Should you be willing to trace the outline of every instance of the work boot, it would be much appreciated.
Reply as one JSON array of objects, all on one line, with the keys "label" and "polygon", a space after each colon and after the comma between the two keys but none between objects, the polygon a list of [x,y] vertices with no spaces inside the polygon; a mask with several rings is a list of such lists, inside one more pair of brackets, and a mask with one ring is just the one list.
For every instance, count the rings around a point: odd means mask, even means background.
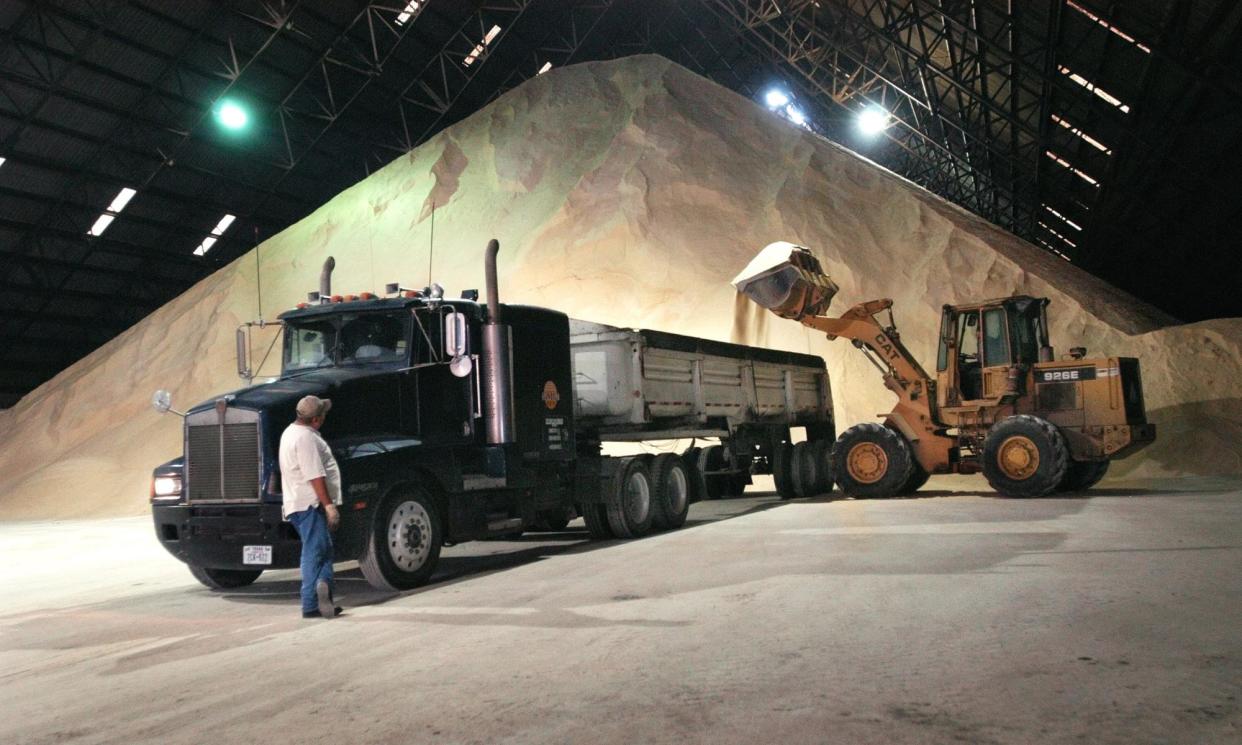
[{"label": "work boot", "polygon": [[322,579],[316,582],[316,590],[319,615],[325,618],[333,618],[338,614],[339,610],[334,605],[331,595],[331,591],[327,581]]},{"label": "work boot", "polygon": [[[322,613],[317,609],[309,611],[303,612],[302,616],[304,619],[324,617]],[[339,616],[343,613],[343,608],[339,606],[335,606],[329,618]]]}]

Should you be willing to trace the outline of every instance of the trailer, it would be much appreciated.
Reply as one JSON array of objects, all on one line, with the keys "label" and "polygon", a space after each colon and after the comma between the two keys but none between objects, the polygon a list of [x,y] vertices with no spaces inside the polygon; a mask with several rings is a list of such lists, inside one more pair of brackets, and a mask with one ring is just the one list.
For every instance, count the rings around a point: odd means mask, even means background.
[{"label": "trailer", "polygon": [[[250,584],[267,569],[298,567],[301,543],[291,525],[282,521],[278,442],[299,398],[312,393],[335,402],[321,432],[332,448],[342,472],[341,522],[334,540],[338,562],[356,559],[369,583],[387,589],[409,589],[429,580],[443,545],[540,529],[558,529],[580,514],[593,538],[632,538],[683,525],[690,502],[741,493],[754,474],[772,473],[782,496],[805,496],[831,489],[827,456],[835,434],[828,377],[821,358],[649,330],[629,329],[570,319],[558,310],[499,303],[495,282],[497,243],[487,252],[487,304],[480,304],[474,290],[449,300],[437,286],[412,292],[391,284],[388,296],[331,294],[331,258],[310,301],[282,315],[282,372],[278,379],[205,400],[184,413],[184,453],[153,472],[152,507],[157,539],[204,584],[216,589]],[[686,440],[693,444],[683,452],[613,458],[603,453],[605,443]],[[171,411],[170,397],[157,392],[157,410]],[[238,372],[250,370],[239,342]],[[794,427],[805,429],[804,442],[790,442]]]}]

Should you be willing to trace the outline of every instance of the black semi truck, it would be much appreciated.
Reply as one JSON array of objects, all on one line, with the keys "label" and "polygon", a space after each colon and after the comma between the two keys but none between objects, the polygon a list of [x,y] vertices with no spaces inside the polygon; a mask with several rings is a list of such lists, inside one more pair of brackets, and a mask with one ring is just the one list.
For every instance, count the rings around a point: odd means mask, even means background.
[{"label": "black semi truck", "polygon": [[[293,568],[299,564],[300,542],[291,525],[282,521],[278,443],[299,399],[310,393],[334,401],[321,433],[332,448],[342,472],[341,523],[335,538],[337,561],[357,560],[368,582],[385,589],[409,589],[429,580],[444,544],[562,527],[579,514],[594,539],[630,538],[683,525],[690,501],[740,493],[754,473],[773,473],[782,496],[803,496],[830,490],[826,455],[835,436],[828,379],[822,358],[572,320],[557,310],[498,302],[495,240],[486,251],[486,305],[471,291],[449,300],[437,286],[414,292],[390,284],[387,297],[332,295],[330,257],[310,301],[281,315],[283,357],[280,378],[203,401],[184,413],[184,455],[154,469],[151,493],[155,531],[159,541],[205,585],[217,589],[249,585],[266,569]],[[671,439],[719,442],[674,453],[612,458],[601,453],[604,442]],[[152,403],[160,412],[171,410],[170,395],[160,390]],[[805,427],[806,441],[790,444],[790,427]],[[239,373],[249,371],[239,328]]]}]

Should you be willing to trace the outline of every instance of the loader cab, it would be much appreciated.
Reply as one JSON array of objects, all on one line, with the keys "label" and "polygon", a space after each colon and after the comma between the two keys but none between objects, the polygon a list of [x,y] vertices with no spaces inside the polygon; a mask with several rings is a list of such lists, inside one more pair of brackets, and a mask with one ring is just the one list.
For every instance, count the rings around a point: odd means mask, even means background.
[{"label": "loader cab", "polygon": [[1032,365],[1043,359],[1050,359],[1052,353],[1048,343],[1046,307],[1049,301],[1045,298],[1015,296],[971,305],[943,307],[937,361],[937,381],[941,408],[996,402],[1007,393],[1013,393],[1009,370],[1016,365]]}]

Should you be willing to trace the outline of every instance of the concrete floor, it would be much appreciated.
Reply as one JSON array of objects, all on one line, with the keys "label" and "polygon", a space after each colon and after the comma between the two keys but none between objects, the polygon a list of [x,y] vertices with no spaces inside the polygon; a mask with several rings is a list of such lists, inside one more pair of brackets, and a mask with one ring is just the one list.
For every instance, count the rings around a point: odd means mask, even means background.
[{"label": "concrete floor", "polygon": [[921,498],[886,501],[779,501],[765,495],[693,506],[689,528],[635,542],[586,543],[580,531],[448,548],[437,583],[418,591],[389,596],[368,589],[355,568],[342,568],[345,617],[305,622],[298,616],[296,572],[273,572],[242,592],[210,593],[155,544],[147,519],[0,525],[0,711],[0,743],[496,743],[768,743],[1217,743],[1242,741],[1238,699],[1242,692],[1242,487],[1194,480],[1144,488],[1105,488],[1084,499],[1004,500],[979,491],[979,479],[934,479]]}]

